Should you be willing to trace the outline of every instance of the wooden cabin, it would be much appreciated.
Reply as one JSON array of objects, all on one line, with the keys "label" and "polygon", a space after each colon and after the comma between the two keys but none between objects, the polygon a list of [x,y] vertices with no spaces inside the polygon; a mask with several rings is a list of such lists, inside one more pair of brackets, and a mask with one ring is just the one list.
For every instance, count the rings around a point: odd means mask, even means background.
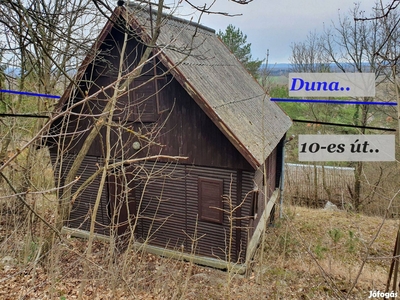
[{"label": "wooden cabin", "polygon": [[[251,259],[273,206],[278,201],[284,136],[292,122],[274,102],[270,101],[262,88],[211,29],[164,13],[157,43],[151,47],[151,39],[157,31],[156,13],[145,6],[116,7],[116,9],[77,72],[75,84],[71,84],[61,99],[47,140],[58,186],[63,186],[66,176],[91,130],[99,125],[101,116],[107,116],[94,141],[90,146],[78,171],[79,180],[74,184],[70,215],[65,224],[67,228],[88,231],[97,195],[101,189],[101,197],[95,220],[95,232],[102,235],[127,236],[157,248],[189,253],[214,261],[228,261],[244,264]],[[149,47],[150,54],[139,75],[135,74],[140,68],[139,62]],[[102,167],[108,163],[106,184],[101,185]],[[115,95],[117,100],[114,111],[104,111]]]}]

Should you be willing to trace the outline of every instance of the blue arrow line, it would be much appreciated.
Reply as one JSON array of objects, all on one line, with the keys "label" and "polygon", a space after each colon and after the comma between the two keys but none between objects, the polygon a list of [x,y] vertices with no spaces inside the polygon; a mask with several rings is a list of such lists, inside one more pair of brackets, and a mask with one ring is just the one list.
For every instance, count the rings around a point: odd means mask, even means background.
[{"label": "blue arrow line", "polygon": [[25,92],[10,90],[5,90],[1,89],[0,92],[5,93],[17,94],[29,96],[44,97],[49,98],[53,98],[58,99],[62,97],[55,95],[44,94],[29,92]]},{"label": "blue arrow line", "polygon": [[322,100],[302,99],[293,99],[273,98],[269,99],[272,101],[281,102],[293,102],[314,103],[319,103],[340,104],[352,104],[377,105],[382,105],[395,106],[398,104],[394,102],[376,102],[356,101],[336,100]]}]

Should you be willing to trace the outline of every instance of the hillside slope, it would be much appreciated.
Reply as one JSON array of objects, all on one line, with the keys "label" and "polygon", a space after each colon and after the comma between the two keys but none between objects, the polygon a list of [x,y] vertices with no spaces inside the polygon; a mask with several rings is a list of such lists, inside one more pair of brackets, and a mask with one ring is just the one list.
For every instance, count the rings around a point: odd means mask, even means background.
[{"label": "hillside slope", "polygon": [[[293,206],[285,208],[285,218],[277,221],[273,227],[269,227],[263,245],[264,251],[256,254],[252,272],[246,277],[164,258],[140,252],[113,253],[108,243],[96,242],[93,256],[90,261],[91,271],[83,295],[83,299],[250,299],[279,299],[367,299],[371,290],[384,290],[399,220],[386,220],[378,234],[383,218],[365,216],[343,211],[328,211]],[[24,263],[17,257],[1,252],[0,263],[0,299],[76,299],[82,279],[82,266],[87,261],[83,255],[87,240],[69,238],[70,245],[58,244],[44,265],[36,264],[32,260]],[[349,295],[348,294],[357,276],[357,282]],[[362,261],[369,257],[361,270]]]}]

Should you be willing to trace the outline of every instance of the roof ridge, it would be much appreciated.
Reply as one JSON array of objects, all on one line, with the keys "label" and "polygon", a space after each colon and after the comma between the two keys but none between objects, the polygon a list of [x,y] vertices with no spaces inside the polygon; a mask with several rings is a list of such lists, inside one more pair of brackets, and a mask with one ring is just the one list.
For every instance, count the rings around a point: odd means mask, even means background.
[{"label": "roof ridge", "polygon": [[[193,21],[178,17],[172,14],[168,14],[164,12],[163,11],[163,16],[171,20],[175,21],[199,28],[214,34],[216,33],[216,30],[212,28],[206,26]],[[139,8],[144,12],[146,8],[150,7],[148,3],[143,2],[139,1],[141,2],[139,3],[130,2],[127,6],[129,8]],[[151,12],[153,13],[157,13],[157,10],[152,8],[150,4]]]}]

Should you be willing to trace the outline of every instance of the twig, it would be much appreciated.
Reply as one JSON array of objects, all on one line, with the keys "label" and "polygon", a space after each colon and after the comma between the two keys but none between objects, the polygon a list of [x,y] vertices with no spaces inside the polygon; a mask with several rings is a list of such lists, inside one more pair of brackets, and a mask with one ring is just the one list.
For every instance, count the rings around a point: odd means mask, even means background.
[{"label": "twig", "polygon": [[377,238],[387,218],[387,216],[389,212],[390,207],[391,207],[394,200],[400,192],[400,190],[399,189],[391,199],[386,210],[385,214],[379,227],[376,233],[373,238],[367,246],[366,253],[358,272],[356,277],[352,285],[347,294],[348,297],[352,291],[357,283],[366,262],[369,258],[368,255],[369,255],[368,251]]},{"label": "twig", "polygon": [[37,217],[44,223],[54,232],[55,232],[57,236],[61,239],[62,239],[61,233],[54,227],[49,223],[41,216],[37,213],[35,211],[22,197],[21,194],[17,193],[17,192],[10,181],[8,179],[3,173],[4,172],[0,172],[0,174],[2,177],[7,183],[16,195],[15,196]]}]

